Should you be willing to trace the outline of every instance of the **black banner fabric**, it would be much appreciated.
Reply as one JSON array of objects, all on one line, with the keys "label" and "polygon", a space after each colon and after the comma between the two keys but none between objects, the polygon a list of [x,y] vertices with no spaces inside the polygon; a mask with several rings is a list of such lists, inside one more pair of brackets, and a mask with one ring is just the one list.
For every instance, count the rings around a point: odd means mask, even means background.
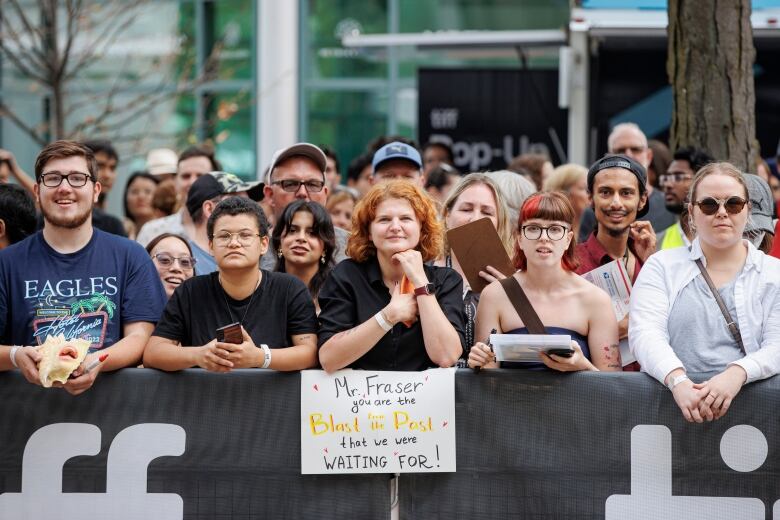
[{"label": "black banner fabric", "polygon": [[[134,504],[144,516],[129,515],[122,517],[149,520],[180,520],[182,516],[150,513],[144,503],[159,493],[178,494],[182,499],[184,520],[242,519],[387,518],[390,507],[388,475],[352,475],[324,476],[300,474],[300,374],[238,369],[230,374],[215,374],[196,369],[173,374],[147,369],[126,369],[113,374],[101,374],[93,388],[76,398],[59,389],[43,389],[27,383],[18,373],[0,373],[0,425],[0,493],[22,491],[22,455],[29,438],[37,430],[53,423],[84,423],[97,425],[102,435],[99,455],[72,458],[63,466],[62,489],[66,496],[71,493],[106,493],[108,472],[125,481],[136,475],[113,474],[118,468],[107,469],[107,455],[114,452],[118,432],[136,424],[155,423],[180,426],[187,435],[183,455],[155,458],[148,467],[148,497],[138,497]],[[51,518],[66,518],[117,520],[116,510],[110,516],[94,510],[94,515],[60,516],[59,490],[46,489],[35,492],[25,489],[26,500],[53,501]],[[64,439],[56,441],[64,451],[73,448]],[[130,446],[137,454],[144,446]],[[52,476],[61,470],[51,466]],[[22,520],[3,517],[0,513],[0,520]],[[0,494],[0,511],[5,497]],[[157,442],[154,434],[147,442]]]},{"label": "black banner fabric", "polygon": [[[771,520],[774,503],[780,498],[780,441],[779,430],[780,380],[776,378],[745,386],[722,419],[704,424],[686,423],[669,390],[643,373],[598,373],[559,374],[485,370],[477,374],[462,370],[456,378],[457,473],[440,475],[401,475],[401,518],[548,519],[666,520],[670,518],[740,520]],[[763,463],[751,471],[735,471],[723,459],[743,470],[762,459],[761,440],[767,449]]]},{"label": "black banner fabric", "polygon": [[[703,424],[685,423],[668,390],[644,374],[561,374],[506,370],[474,372],[462,369],[456,376],[457,473],[400,475],[400,517],[404,519],[464,518],[477,519],[653,519],[658,518],[767,520],[780,517],[779,421],[780,381],[776,378],[746,386],[722,420]],[[300,375],[247,370],[221,376],[194,369],[173,375],[140,368],[100,375],[94,388],[75,398],[58,389],[45,390],[26,383],[18,373],[0,373],[0,513],[0,520],[21,518],[9,515],[22,499],[35,504],[41,518],[122,518],[167,519],[332,518],[369,519],[390,518],[388,475],[300,475]],[[152,503],[157,513],[140,516]],[[79,516],[66,512],[79,503]]]}]

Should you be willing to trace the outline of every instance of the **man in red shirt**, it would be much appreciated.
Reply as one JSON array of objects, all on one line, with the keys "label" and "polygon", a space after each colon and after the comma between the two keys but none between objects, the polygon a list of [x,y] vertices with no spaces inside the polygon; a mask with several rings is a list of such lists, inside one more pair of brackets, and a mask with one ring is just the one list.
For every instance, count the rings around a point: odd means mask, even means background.
[{"label": "man in red shirt", "polygon": [[[647,176],[645,168],[635,160],[625,155],[612,155],[608,154],[594,163],[588,172],[587,181],[589,196],[597,221],[596,229],[585,242],[576,246],[576,253],[579,264],[577,274],[583,274],[614,260],[622,260],[632,282],[634,282],[644,262],[656,249],[656,236],[649,221],[636,221],[647,213]],[[619,322],[619,333],[621,338],[627,337],[628,315]]]}]

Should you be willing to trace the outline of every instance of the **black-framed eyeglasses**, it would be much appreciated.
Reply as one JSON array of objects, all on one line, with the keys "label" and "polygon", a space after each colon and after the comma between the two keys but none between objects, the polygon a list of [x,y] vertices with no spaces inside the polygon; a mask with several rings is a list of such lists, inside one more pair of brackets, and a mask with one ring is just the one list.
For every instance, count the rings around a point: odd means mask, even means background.
[{"label": "black-framed eyeglasses", "polygon": [[521,226],[522,233],[525,238],[529,240],[537,240],[541,238],[543,230],[551,241],[558,241],[564,238],[569,229],[568,227],[556,224],[546,227],[533,224]]},{"label": "black-framed eyeglasses", "polygon": [[174,262],[178,262],[179,266],[183,269],[188,270],[193,269],[197,261],[196,258],[185,255],[179,257],[175,257],[167,253],[158,253],[153,256],[161,267],[168,267],[172,266]]},{"label": "black-framed eyeglasses", "polygon": [[707,197],[694,203],[704,214],[710,216],[716,214],[722,205],[728,214],[735,215],[740,213],[744,208],[748,201],[738,196],[733,196],[726,199],[718,199],[711,197]]},{"label": "black-framed eyeglasses", "polygon": [[693,179],[692,175],[684,173],[668,173],[659,176],[659,183],[663,185],[669,183],[677,183]]},{"label": "black-framed eyeglasses", "polygon": [[233,237],[235,237],[240,245],[244,247],[252,245],[256,237],[260,237],[260,233],[255,233],[248,231],[242,231],[233,233],[225,231],[217,234],[212,239],[216,245],[223,247],[228,246],[232,241]]},{"label": "black-framed eyeglasses", "polygon": [[75,171],[65,174],[58,172],[49,172],[41,174],[41,181],[45,187],[59,187],[63,180],[67,180],[68,184],[72,187],[76,188],[85,186],[88,180],[94,180],[90,175],[82,172]]},{"label": "black-framed eyeglasses", "polygon": [[284,191],[293,193],[298,191],[302,184],[308,192],[316,193],[321,191],[325,185],[325,182],[320,180],[311,180],[303,181],[287,179],[288,180],[280,180],[271,182],[274,185],[279,185]]}]

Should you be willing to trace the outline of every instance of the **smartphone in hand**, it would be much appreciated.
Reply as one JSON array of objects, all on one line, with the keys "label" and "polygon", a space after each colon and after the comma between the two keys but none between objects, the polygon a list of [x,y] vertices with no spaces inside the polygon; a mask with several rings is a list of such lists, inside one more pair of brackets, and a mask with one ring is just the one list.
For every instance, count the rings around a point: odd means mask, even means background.
[{"label": "smartphone in hand", "polygon": [[237,344],[243,343],[243,336],[240,323],[236,322],[219,328],[216,331],[216,338],[218,342]]}]

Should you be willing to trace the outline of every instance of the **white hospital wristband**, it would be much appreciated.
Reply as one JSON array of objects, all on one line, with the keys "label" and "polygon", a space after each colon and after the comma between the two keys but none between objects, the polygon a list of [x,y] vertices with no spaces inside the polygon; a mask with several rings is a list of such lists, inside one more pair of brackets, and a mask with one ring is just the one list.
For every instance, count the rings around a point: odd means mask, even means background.
[{"label": "white hospital wristband", "polygon": [[15,358],[16,355],[18,350],[22,348],[23,347],[16,345],[18,346],[12,346],[9,353],[10,360],[13,366],[17,368],[18,368],[18,365]]},{"label": "white hospital wristband", "polygon": [[389,332],[393,327],[385,318],[381,311],[380,311],[373,315],[379,325],[385,332]]},{"label": "white hospital wristband", "polygon": [[271,362],[271,351],[268,345],[266,344],[261,344],[260,346],[262,349],[264,353],[264,361],[261,367],[262,368],[264,369],[269,367]]}]

